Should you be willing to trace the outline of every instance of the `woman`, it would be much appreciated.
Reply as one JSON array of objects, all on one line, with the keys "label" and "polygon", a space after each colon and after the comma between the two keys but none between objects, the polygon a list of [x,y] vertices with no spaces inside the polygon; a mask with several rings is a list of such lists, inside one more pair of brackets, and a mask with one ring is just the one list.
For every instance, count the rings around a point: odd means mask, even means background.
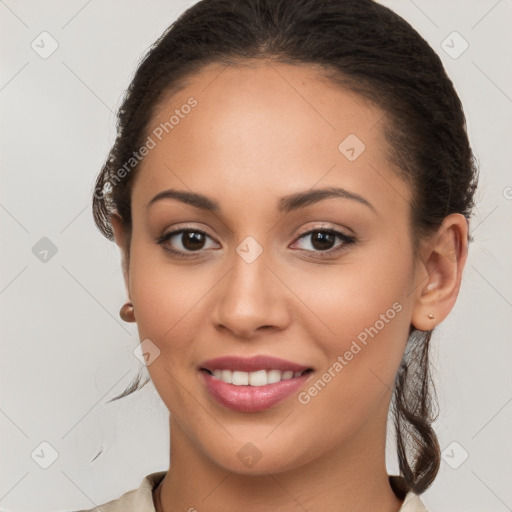
[{"label": "woman", "polygon": [[[468,229],[477,177],[460,101],[436,54],[410,25],[386,7],[368,0],[203,0],[186,11],[158,40],[140,64],[119,111],[117,139],[96,182],[93,207],[97,227],[120,247],[129,300],[121,309],[121,318],[136,323],[150,377],[170,413],[170,469],[146,476],[138,488],[103,506],[101,510],[176,511],[303,510],[409,512],[426,510],[418,496],[433,483],[440,465],[440,448],[432,426],[436,402],[429,372],[429,346],[432,330],[448,316],[456,301],[467,253]],[[395,427],[400,475],[388,475],[384,459],[389,411]]]}]

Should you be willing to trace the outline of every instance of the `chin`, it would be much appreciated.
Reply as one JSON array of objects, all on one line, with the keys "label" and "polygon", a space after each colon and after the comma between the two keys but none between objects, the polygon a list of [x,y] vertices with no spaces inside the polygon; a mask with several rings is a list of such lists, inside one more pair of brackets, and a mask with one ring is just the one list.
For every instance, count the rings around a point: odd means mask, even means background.
[{"label": "chin", "polygon": [[[295,469],[315,458],[313,453],[309,458],[305,451],[298,452],[297,447],[306,448],[300,443],[292,442],[289,436],[276,437],[272,442],[265,438],[268,434],[268,429],[259,440],[245,442],[231,439],[223,446],[217,445],[218,449],[214,452],[206,450],[211,461],[227,471],[241,475],[256,476],[271,474],[276,474]],[[301,439],[308,439],[305,434]],[[212,447],[211,442],[206,445]],[[284,442],[286,437],[289,442]]]}]

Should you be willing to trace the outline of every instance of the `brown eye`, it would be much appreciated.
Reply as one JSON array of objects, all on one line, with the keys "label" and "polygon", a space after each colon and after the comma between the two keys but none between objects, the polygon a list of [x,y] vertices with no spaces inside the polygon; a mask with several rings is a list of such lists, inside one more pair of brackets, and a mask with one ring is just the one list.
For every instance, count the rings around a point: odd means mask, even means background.
[{"label": "brown eye", "polygon": [[191,255],[195,252],[199,252],[203,249],[213,248],[207,246],[209,240],[213,242],[213,239],[203,231],[195,229],[182,229],[166,233],[156,240],[156,242],[164,247],[164,249],[176,255],[185,257]]},{"label": "brown eye", "polygon": [[[298,240],[300,241],[309,239],[309,242],[304,243],[302,247],[298,247],[310,252],[315,253],[320,256],[332,254],[356,242],[356,238],[345,234],[339,231],[332,229],[315,229],[301,235]],[[341,243],[336,244],[337,239],[341,240]]]},{"label": "brown eye", "polygon": [[195,250],[202,249],[205,243],[205,235],[201,232],[186,231],[181,234],[181,242],[184,248],[191,251]]},{"label": "brown eye", "polygon": [[335,241],[336,237],[333,233],[324,231],[316,231],[311,236],[311,244],[315,249],[320,250],[327,250],[331,249]]}]

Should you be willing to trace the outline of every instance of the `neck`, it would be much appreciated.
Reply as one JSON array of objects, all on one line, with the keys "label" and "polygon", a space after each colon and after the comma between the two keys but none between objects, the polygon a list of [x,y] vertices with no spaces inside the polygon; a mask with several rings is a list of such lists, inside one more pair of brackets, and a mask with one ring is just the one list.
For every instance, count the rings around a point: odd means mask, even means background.
[{"label": "neck", "polygon": [[176,422],[170,418],[172,437],[169,470],[154,496],[157,512],[197,511],[220,512],[233,512],[243,510],[254,512],[273,510],[289,512],[301,509],[310,512],[318,512],[327,510],[339,512],[356,512],[377,509],[381,512],[398,512],[403,502],[394,493],[390,486],[385,464],[385,426],[381,435],[375,435],[375,431],[359,431],[354,438],[314,460],[295,469],[274,474],[246,475],[232,472],[217,465],[198,450]]}]

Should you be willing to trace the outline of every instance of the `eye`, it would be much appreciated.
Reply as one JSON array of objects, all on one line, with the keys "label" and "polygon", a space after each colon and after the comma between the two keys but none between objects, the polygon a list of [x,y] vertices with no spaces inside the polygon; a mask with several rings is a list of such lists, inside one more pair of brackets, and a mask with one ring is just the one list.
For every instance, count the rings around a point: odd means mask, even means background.
[{"label": "eye", "polygon": [[212,241],[214,240],[205,232],[197,229],[185,228],[167,233],[158,238],[156,242],[164,247],[164,249],[178,256],[186,257],[190,256],[194,256],[193,252],[198,252],[204,249],[213,248],[207,246],[208,239]]},{"label": "eye", "polygon": [[[309,231],[301,235],[298,240],[304,240],[303,249],[309,252],[317,252],[320,256],[333,254],[356,242],[355,237],[334,229],[318,228]],[[335,246],[336,239],[342,242]]]},{"label": "eye", "polygon": [[[184,228],[166,233],[156,239],[156,243],[163,246],[166,251],[177,257],[190,257],[199,256],[202,250],[214,248],[216,244],[208,234],[201,230],[193,228]],[[307,231],[300,236],[298,240],[302,240],[307,241],[301,249],[309,252],[316,253],[319,257],[331,255],[356,242],[355,237],[334,229],[320,228]],[[214,242],[212,246],[208,247],[208,240]],[[341,242],[335,245],[337,239]]]}]

